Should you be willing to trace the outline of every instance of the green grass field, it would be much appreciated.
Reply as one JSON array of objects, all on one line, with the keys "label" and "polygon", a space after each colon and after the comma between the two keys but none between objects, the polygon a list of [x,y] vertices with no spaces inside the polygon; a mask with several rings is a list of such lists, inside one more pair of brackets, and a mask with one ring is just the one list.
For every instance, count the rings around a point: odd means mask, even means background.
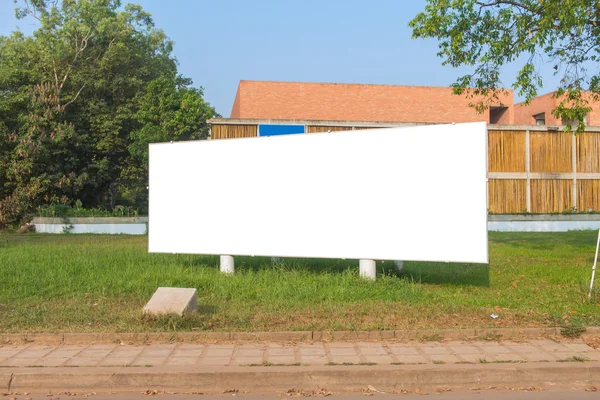
[{"label": "green grass field", "polygon": [[[407,262],[403,275],[397,276],[392,262],[378,262],[378,279],[374,283],[358,277],[358,261],[352,260],[285,259],[273,266],[269,258],[236,257],[236,275],[226,276],[219,273],[217,256],[147,254],[147,237],[91,235],[0,235],[0,332],[136,332],[205,330],[224,331],[342,330],[486,327],[526,327],[580,325],[591,326],[600,325],[599,303],[586,299],[596,242],[596,232],[571,232],[567,233],[490,233],[490,265],[447,264]],[[158,286],[197,287],[200,312],[183,318],[150,318],[142,316],[141,309]],[[497,320],[490,319],[491,312],[500,315]],[[431,247],[437,245],[432,236]]]}]

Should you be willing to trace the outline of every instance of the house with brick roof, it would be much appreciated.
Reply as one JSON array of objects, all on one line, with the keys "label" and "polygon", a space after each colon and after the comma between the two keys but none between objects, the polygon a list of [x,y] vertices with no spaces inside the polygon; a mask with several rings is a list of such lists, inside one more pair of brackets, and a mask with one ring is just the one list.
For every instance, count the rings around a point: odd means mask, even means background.
[{"label": "house with brick roof", "polygon": [[484,120],[489,123],[510,124],[514,122],[513,90],[506,90],[498,101],[484,114],[477,113],[475,109],[469,106],[473,99],[454,95],[451,87],[407,86],[363,84],[284,82],[242,80],[239,84],[230,116],[231,119],[273,119],[384,122],[431,123],[473,122]]},{"label": "house with brick roof", "polygon": [[562,131],[567,122],[552,118],[551,113],[558,103],[552,94],[541,96],[526,104],[514,104],[513,91],[507,90],[483,113],[478,113],[470,104],[476,101],[463,95],[454,95],[451,87],[407,86],[356,84],[251,81],[240,81],[231,112],[230,118],[217,118],[209,120],[211,139],[245,138],[289,134],[297,134],[433,124],[477,122],[484,121],[488,123],[488,208],[491,213],[558,213],[576,210],[600,211],[600,114],[596,115],[596,105],[592,103],[592,110],[588,115],[586,132],[578,135]]},{"label": "house with brick roof", "polygon": [[[551,92],[532,99],[529,103],[522,102],[515,105],[515,123],[525,125],[539,125],[560,126],[571,125],[572,127],[577,125],[579,121],[572,121],[564,120],[553,115],[552,111],[559,105],[566,95],[559,97],[555,96],[555,92]],[[584,121],[585,125],[592,126],[600,126],[600,108],[598,104],[594,99],[593,95],[587,91],[582,94],[584,100],[588,101],[591,109],[586,116]]]},{"label": "house with brick roof", "polygon": [[485,122],[505,125],[514,123],[513,90],[503,90],[484,113],[479,113],[470,105],[478,99],[455,95],[451,87],[409,86],[365,84],[261,81],[243,80],[239,83],[229,118],[210,119],[211,139],[265,136],[284,134],[385,127],[389,126],[473,122]]}]

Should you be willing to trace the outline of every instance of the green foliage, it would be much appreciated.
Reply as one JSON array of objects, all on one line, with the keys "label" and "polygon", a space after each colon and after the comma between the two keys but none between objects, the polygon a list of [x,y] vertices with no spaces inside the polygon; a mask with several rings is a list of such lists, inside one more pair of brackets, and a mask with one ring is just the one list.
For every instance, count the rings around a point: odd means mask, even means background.
[{"label": "green foliage", "polygon": [[15,16],[34,20],[38,27],[31,37],[18,31],[0,39],[0,165],[0,226],[12,223],[41,205],[59,203],[67,204],[80,198],[80,207],[111,209],[117,204],[139,207],[143,211],[147,206],[147,144],[156,141],[202,139],[207,137],[206,119],[217,115],[214,109],[204,101],[202,89],[191,88],[192,81],[178,75],[176,59],[171,55],[172,43],[163,32],[155,27],[150,15],[137,5],[121,5],[120,0],[20,0]]},{"label": "green foliage", "polygon": [[[95,208],[85,209],[80,206],[70,207],[67,205],[59,203],[54,203],[41,206],[37,208],[37,216],[42,217],[62,218],[77,217],[135,217],[139,216],[138,210],[132,207],[118,205],[110,210],[99,208]],[[78,200],[80,205],[82,203]]]},{"label": "green foliage", "polygon": [[142,124],[140,128],[132,133],[132,141],[129,147],[131,154],[145,161],[148,157],[148,144],[154,142],[161,142],[172,140],[206,139],[208,135],[208,126],[205,121],[214,116],[214,110],[208,108],[202,98],[202,90],[187,87],[187,81],[179,78],[176,83],[172,79],[158,78],[147,85],[145,93],[139,97],[140,108],[136,114],[137,120]]},{"label": "green foliage", "polygon": [[438,40],[439,55],[443,60],[443,64],[455,67],[466,66],[472,68],[472,72],[457,79],[454,85],[455,93],[485,97],[476,104],[480,110],[495,101],[501,88],[500,73],[504,65],[525,60],[512,87],[528,101],[535,97],[543,84],[541,70],[543,65],[553,69],[555,75],[562,77],[554,95],[562,101],[553,112],[557,117],[570,121],[578,121],[577,131],[583,131],[585,114],[590,111],[590,101],[596,100],[600,91],[600,76],[597,71],[587,72],[587,65],[597,66],[600,59],[600,3],[595,0],[517,0],[428,0],[425,9],[410,22],[414,38],[434,38]]}]

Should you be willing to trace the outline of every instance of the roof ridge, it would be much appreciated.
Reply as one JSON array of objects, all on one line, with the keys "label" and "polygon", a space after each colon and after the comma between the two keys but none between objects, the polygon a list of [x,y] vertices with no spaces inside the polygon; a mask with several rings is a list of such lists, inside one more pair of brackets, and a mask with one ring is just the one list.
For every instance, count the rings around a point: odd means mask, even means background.
[{"label": "roof ridge", "polygon": [[[240,80],[238,86],[244,83],[262,83],[285,84],[294,84],[315,85],[319,85],[348,86],[346,85],[355,86],[369,86],[392,87],[422,88],[441,88],[448,89],[453,87],[450,85],[446,86],[432,85],[407,85],[397,84],[375,83],[358,83],[336,82],[295,81],[275,80]],[[505,90],[511,92],[515,91],[513,89],[505,88],[501,88],[498,90]]]}]

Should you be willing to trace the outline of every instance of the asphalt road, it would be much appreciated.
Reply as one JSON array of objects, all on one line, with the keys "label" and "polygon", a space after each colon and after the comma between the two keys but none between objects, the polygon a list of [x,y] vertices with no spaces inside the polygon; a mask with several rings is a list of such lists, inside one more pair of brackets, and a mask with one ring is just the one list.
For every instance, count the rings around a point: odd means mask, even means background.
[{"label": "asphalt road", "polygon": [[[419,393],[399,394],[365,393],[356,392],[340,393],[334,393],[326,397],[330,399],[366,400],[366,398],[386,400],[388,399],[421,400],[429,396],[442,400],[502,400],[506,399],[527,400],[584,400],[600,398],[600,392],[579,388],[575,389],[567,388],[553,388],[549,390],[538,391],[508,390],[455,390],[441,393],[433,391],[423,390]],[[4,398],[8,400],[42,400],[78,399],[99,400],[173,400],[177,399],[188,400],[223,400],[227,399],[244,400],[276,400],[305,398],[297,394],[280,392],[260,393],[191,394],[179,393],[151,393],[147,394],[139,392],[109,393],[41,393],[22,393],[4,394]],[[325,396],[317,394],[309,397],[317,398]]]}]

